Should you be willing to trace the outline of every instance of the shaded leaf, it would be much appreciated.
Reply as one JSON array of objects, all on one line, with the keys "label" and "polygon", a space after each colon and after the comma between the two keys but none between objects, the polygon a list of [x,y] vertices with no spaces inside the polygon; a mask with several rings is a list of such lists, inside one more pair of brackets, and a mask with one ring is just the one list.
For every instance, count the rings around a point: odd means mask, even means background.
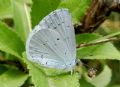
[{"label": "shaded leaf", "polygon": [[94,86],[88,82],[84,79],[82,79],[84,78],[80,79],[80,87],[96,87]]},{"label": "shaded leaf", "polygon": [[33,0],[32,12],[31,13],[32,19],[32,23],[33,27],[38,24],[40,20],[52,11],[56,9],[58,6],[61,0]]},{"label": "shaded leaf", "polygon": [[112,86],[108,86],[111,87],[120,87],[120,85],[114,85]]},{"label": "shaded leaf", "polygon": [[6,71],[9,69],[5,66],[3,65],[2,65],[0,65],[0,75]]}]

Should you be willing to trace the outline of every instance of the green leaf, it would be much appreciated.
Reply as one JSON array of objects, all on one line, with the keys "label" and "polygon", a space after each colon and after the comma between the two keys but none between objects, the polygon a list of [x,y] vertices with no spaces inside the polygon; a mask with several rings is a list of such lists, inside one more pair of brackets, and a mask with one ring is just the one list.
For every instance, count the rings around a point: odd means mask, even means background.
[{"label": "green leaf", "polygon": [[22,86],[27,79],[28,77],[28,75],[23,73],[19,71],[14,69],[11,69],[9,70],[3,74],[1,75],[0,76],[0,86],[3,87],[18,87]]},{"label": "green leaf", "polygon": [[43,72],[37,67],[26,59],[26,55],[24,52],[23,56],[27,65],[27,66],[29,69],[29,73],[32,78],[33,84],[34,82],[35,87],[49,87],[48,84],[47,78]]},{"label": "green leaf", "polygon": [[[60,74],[56,76],[57,75],[50,76],[46,75],[44,71],[40,69],[42,68],[40,67],[39,69],[39,66],[34,66],[36,65],[32,63],[27,60],[24,61],[26,62],[28,67],[30,71],[29,70],[30,75],[32,78],[32,80],[35,85],[35,87],[79,87],[79,76],[80,75],[76,74],[71,75],[69,72],[69,74],[67,73],[65,74],[61,74],[60,76]],[[23,55],[24,55],[24,58],[26,58],[25,52]],[[50,71],[49,73],[51,73]]]},{"label": "green leaf", "polygon": [[96,87],[106,87],[109,83],[111,80],[112,74],[111,70],[108,66],[104,66],[104,70],[97,76],[94,78],[89,78],[87,74],[86,76],[86,80],[90,83],[94,85]]},{"label": "green leaf", "polygon": [[[82,47],[77,49],[77,58],[86,59],[115,59],[120,60],[120,52],[116,49],[112,43],[108,42],[106,43],[92,46]],[[100,35],[90,34],[82,34],[84,35],[80,35],[77,37],[75,38],[79,38],[77,40],[77,44],[79,40],[80,42],[81,43],[88,43],[93,41],[97,39],[95,38],[99,38],[97,37],[101,38],[101,36]]]},{"label": "green leaf", "polygon": [[88,82],[84,79],[82,79],[84,78],[80,79],[80,87],[96,87],[94,86]]},{"label": "green leaf", "polygon": [[73,75],[67,74],[69,75],[62,75],[54,77],[48,78],[49,86],[50,87],[80,87],[79,80],[79,75],[77,74],[71,74]]},{"label": "green leaf", "polygon": [[76,42],[77,44],[84,43],[88,43],[101,37],[100,35],[96,34],[92,33],[94,34],[84,33],[86,34],[80,34],[76,35]]},{"label": "green leaf", "polygon": [[86,11],[91,3],[91,0],[62,0],[62,1],[59,6],[61,9],[61,7],[64,8],[62,7],[67,8],[69,9],[71,13],[73,18],[73,22],[75,23],[80,21],[83,16],[84,16]]},{"label": "green leaf", "polygon": [[9,18],[13,17],[12,16],[12,12],[10,0],[0,0],[0,19]]},{"label": "green leaf", "polygon": [[111,87],[120,87],[120,85],[114,85],[112,86],[108,86]]},{"label": "green leaf", "polygon": [[61,0],[33,0],[32,12],[31,13],[32,19],[32,23],[33,27],[38,24],[40,20],[52,11],[56,9],[58,6]]},{"label": "green leaf", "polygon": [[91,42],[91,43],[99,41],[108,39],[109,38],[114,37],[118,35],[120,35],[120,32],[115,32],[110,34],[109,34],[105,36],[92,41]]},{"label": "green leaf", "polygon": [[11,30],[13,29],[11,29],[1,22],[0,23],[0,50],[4,51],[5,52],[9,53],[19,58],[21,58],[23,50],[24,51],[25,50],[23,42],[21,40],[16,33]]},{"label": "green leaf", "polygon": [[12,0],[12,6],[13,4],[12,10],[13,8],[13,13],[15,25],[15,29],[19,36],[21,37],[22,41],[24,41],[25,44],[26,40],[26,39],[28,35],[31,30],[31,26],[30,15],[27,7],[25,2],[24,2],[17,0]]}]

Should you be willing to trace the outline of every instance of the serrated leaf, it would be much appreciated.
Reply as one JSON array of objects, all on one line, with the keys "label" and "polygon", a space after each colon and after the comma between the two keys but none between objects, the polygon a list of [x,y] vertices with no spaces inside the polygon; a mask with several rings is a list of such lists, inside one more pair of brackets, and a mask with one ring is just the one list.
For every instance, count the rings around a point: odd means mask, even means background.
[{"label": "serrated leaf", "polygon": [[[78,48],[77,51],[77,58],[86,59],[115,59],[120,60],[120,52],[116,49],[112,43],[109,42],[107,43],[102,44],[91,46]],[[81,35],[78,37],[76,37],[80,39],[76,39],[80,41],[80,43],[88,43],[93,41],[97,39],[98,38],[102,38],[100,37],[102,36],[98,35],[93,34],[95,35],[91,34],[83,34],[85,35]],[[77,42],[78,44],[78,41]]]},{"label": "serrated leaf", "polygon": [[61,8],[62,7],[63,8],[64,7],[69,9],[72,15],[74,23],[79,22],[83,16],[84,16],[86,11],[91,3],[91,0],[62,0],[59,6]]},{"label": "serrated leaf", "polygon": [[27,79],[28,77],[28,75],[23,73],[19,71],[14,69],[11,69],[9,70],[3,74],[1,75],[0,76],[0,87],[18,87],[22,86]]},{"label": "serrated leaf", "polygon": [[12,16],[12,12],[10,0],[0,0],[0,19],[9,18],[13,17]]},{"label": "serrated leaf", "polygon": [[23,42],[21,40],[16,33],[11,30],[13,29],[11,29],[1,22],[0,23],[0,50],[4,51],[5,52],[9,53],[19,58],[21,58],[23,50],[24,51],[25,50]]},{"label": "serrated leaf", "polygon": [[28,35],[31,30],[31,24],[30,17],[29,13],[30,13],[28,10],[26,3],[18,0],[19,1],[13,0],[12,0],[12,4],[13,16],[15,24],[15,29],[19,36],[21,37],[22,41],[24,41],[25,44],[26,40],[26,39]]},{"label": "serrated leaf", "polygon": [[[78,74],[74,74],[72,75],[69,73],[70,74],[66,73],[68,74],[54,75],[50,76],[46,75],[44,71],[39,68],[39,66],[34,66],[36,65],[32,63],[27,60],[24,61],[26,62],[28,67],[30,71],[29,72],[32,78],[32,80],[35,85],[35,87],[79,87],[79,75]],[[24,58],[26,58],[25,53],[23,54],[24,56]],[[72,81],[69,81],[70,80]]]},{"label": "serrated leaf", "polygon": [[32,19],[32,23],[33,27],[38,24],[40,20],[52,11],[56,9],[58,6],[61,0],[33,0],[32,12],[31,13]]},{"label": "serrated leaf", "polygon": [[104,66],[104,68],[102,72],[97,76],[94,78],[89,78],[86,74],[86,80],[92,84],[96,87],[106,87],[109,83],[111,80],[112,74],[111,70],[108,66]]}]

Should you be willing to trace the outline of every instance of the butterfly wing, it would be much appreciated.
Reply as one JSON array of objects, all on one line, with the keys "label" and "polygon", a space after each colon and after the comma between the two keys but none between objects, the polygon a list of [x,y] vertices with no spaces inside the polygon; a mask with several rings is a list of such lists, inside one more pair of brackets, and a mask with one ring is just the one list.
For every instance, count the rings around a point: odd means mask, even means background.
[{"label": "butterfly wing", "polygon": [[69,60],[71,59],[69,53],[70,55],[69,50],[64,42],[63,38],[61,38],[60,34],[54,30],[50,29],[42,29],[44,28],[40,29],[39,27],[35,27],[37,28],[35,29],[31,32],[27,41],[26,49],[27,55],[29,60],[33,61],[41,65],[48,67],[60,69],[63,69],[67,68],[70,63],[73,67],[72,63],[73,64],[75,64],[75,61],[71,60],[73,61]]},{"label": "butterfly wing", "polygon": [[46,28],[50,29],[49,28],[54,30],[60,34],[60,35],[63,39],[66,44],[68,49],[69,49],[70,53],[69,55],[71,55],[71,60],[74,60],[76,57],[76,49],[75,38],[74,29],[72,23],[71,17],[70,14],[67,9],[59,9],[57,10],[56,10],[52,12],[47,16],[39,23],[38,27]]}]

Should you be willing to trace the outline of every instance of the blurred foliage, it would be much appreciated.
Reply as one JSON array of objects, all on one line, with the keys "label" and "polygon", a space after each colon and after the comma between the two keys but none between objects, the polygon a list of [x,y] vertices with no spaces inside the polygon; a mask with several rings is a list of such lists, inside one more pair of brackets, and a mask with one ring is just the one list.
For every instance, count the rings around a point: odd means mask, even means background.
[{"label": "blurred foliage", "polygon": [[1,0],[0,3],[0,19],[9,18],[13,17],[12,12],[12,10],[10,0]]},{"label": "blurred foliage", "polygon": [[[38,24],[40,20],[47,15],[52,11],[58,8],[67,8],[70,10],[73,20],[73,24],[78,22],[82,19],[85,14],[91,3],[91,0],[0,0],[0,87],[54,87],[120,87],[120,51],[119,53],[120,47],[120,40],[119,40],[112,42],[103,43],[98,45],[83,47],[77,49],[77,57],[78,59],[82,59],[83,63],[82,65],[78,66],[76,66],[76,71],[74,71],[72,75],[68,72],[61,71],[57,70],[50,70],[36,65],[30,62],[26,59],[25,49],[25,45],[27,37],[32,28],[33,27]],[[87,44],[99,41],[104,40],[111,37],[115,37],[119,39],[120,31],[120,15],[116,13],[112,13],[104,23],[99,27],[95,33],[89,34],[82,34],[76,35],[76,41],[77,45],[79,44],[83,44],[83,43]],[[95,76],[95,77],[92,78],[88,76],[88,72],[89,68],[93,67],[94,68],[92,65],[96,65],[98,70]],[[93,61],[98,60],[99,62],[102,67],[98,67],[97,65],[98,63]],[[90,62],[89,61],[89,59],[94,62],[92,62],[87,65],[84,61]]]},{"label": "blurred foliage", "polygon": [[59,6],[59,8],[63,7],[61,8],[65,7],[63,8],[68,8],[70,11],[72,15],[73,21],[73,23],[76,23],[80,21],[85,14],[85,10],[86,12],[89,7],[91,3],[91,0],[62,0],[62,1]]}]

